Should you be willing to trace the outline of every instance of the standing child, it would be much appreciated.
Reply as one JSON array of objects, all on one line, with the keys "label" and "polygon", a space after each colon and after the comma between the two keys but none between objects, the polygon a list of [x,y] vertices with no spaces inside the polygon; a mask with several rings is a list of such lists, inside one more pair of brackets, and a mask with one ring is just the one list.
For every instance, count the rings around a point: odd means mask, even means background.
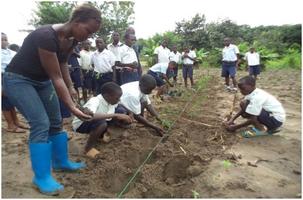
[{"label": "standing child", "polygon": [[177,47],[175,44],[172,48],[172,50],[169,55],[169,59],[170,61],[174,61],[176,63],[176,67],[173,70],[174,74],[173,72],[173,78],[175,83],[177,83],[178,70],[178,66],[181,62],[181,54],[177,51]]},{"label": "standing child", "polygon": [[[234,131],[240,128],[245,127],[249,125],[253,125],[252,130],[245,131],[243,134],[244,137],[251,137],[272,134],[278,131],[278,128],[281,127],[285,120],[286,116],[284,108],[278,100],[270,94],[263,90],[256,87],[256,82],[254,78],[250,76],[247,76],[240,79],[238,85],[241,93],[245,96],[244,100],[240,103],[241,110],[234,116],[228,121],[224,123],[228,131]],[[243,117],[249,119],[245,122],[240,124],[234,124],[234,122],[240,115]]]},{"label": "standing child", "polygon": [[187,87],[187,77],[191,78],[190,79],[191,85],[192,88],[194,84],[193,79],[193,65],[196,60],[196,55],[194,51],[189,51],[189,49],[190,48],[186,47],[184,52],[182,53],[183,65],[182,71],[183,75],[183,76],[185,87]]},{"label": "standing child", "polygon": [[177,65],[175,61],[171,61],[168,63],[158,63],[149,68],[148,74],[154,77],[156,81],[157,88],[157,92],[156,96],[159,97],[165,93],[166,91],[167,93],[167,88],[165,84],[164,79],[169,85],[169,86],[173,87],[173,84],[170,83],[168,78],[167,75],[168,74],[170,70],[174,70],[175,67],[176,69],[176,65]]},{"label": "standing child", "polygon": [[131,123],[131,119],[128,115],[122,114],[115,114],[115,110],[121,97],[122,93],[120,86],[113,82],[109,82],[104,84],[101,88],[101,94],[97,95],[96,97],[92,97],[83,107],[87,109],[93,116],[92,121],[81,121],[79,118],[75,117],[72,123],[74,131],[81,133],[89,133],[89,137],[87,143],[85,147],[85,153],[90,157],[94,157],[100,152],[94,148],[94,147],[98,141],[103,135],[107,131],[108,123],[113,119],[126,122],[127,123]]},{"label": "standing child", "polygon": [[249,53],[248,51],[245,55],[245,59],[247,63],[247,66],[249,66],[249,75],[255,77],[253,78],[257,79],[257,77],[260,73],[261,69],[260,68],[260,57],[259,53],[256,52],[254,47],[251,47]]},{"label": "standing child", "polygon": [[167,46],[167,41],[164,39],[161,44],[161,45],[156,48],[155,47],[154,54],[156,63],[165,63],[169,62],[169,57],[170,51]]}]

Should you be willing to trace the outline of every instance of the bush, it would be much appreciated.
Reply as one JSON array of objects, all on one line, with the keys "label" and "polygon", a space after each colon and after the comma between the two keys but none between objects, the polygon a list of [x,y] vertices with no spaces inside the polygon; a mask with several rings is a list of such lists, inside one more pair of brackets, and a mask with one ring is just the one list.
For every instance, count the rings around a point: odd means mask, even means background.
[{"label": "bush", "polygon": [[286,54],[277,59],[270,60],[266,61],[266,67],[271,68],[278,68],[278,69],[282,68],[286,68],[301,69],[301,54],[298,50],[294,49],[288,49]]}]

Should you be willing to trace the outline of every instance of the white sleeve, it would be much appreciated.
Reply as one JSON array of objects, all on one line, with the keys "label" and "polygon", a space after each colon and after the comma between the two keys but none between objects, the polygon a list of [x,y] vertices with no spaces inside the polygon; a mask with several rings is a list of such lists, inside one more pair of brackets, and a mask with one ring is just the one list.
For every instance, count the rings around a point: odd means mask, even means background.
[{"label": "white sleeve", "polygon": [[159,48],[157,47],[156,49],[155,47],[154,54],[158,54],[159,52]]},{"label": "white sleeve", "polygon": [[196,58],[196,54],[195,51],[192,51],[192,58],[196,59],[194,58]]},{"label": "white sleeve", "polygon": [[163,65],[161,65],[160,68],[160,72],[164,74],[166,74],[166,73],[168,66],[167,67]]},{"label": "white sleeve", "polygon": [[140,101],[139,101],[135,98],[131,96],[127,96],[129,97],[123,99],[121,102],[124,107],[125,105],[125,107],[136,115],[140,114],[141,112],[141,105]]},{"label": "white sleeve", "polygon": [[146,102],[147,102],[147,105],[150,105],[151,104],[151,100],[150,100],[148,95],[145,95],[143,96],[141,101]]},{"label": "white sleeve", "polygon": [[255,98],[249,99],[249,103],[245,111],[247,113],[255,116],[259,116],[262,110],[264,102],[266,101],[266,97],[263,97],[259,98]]},{"label": "white sleeve", "polygon": [[115,65],[116,57],[110,50],[109,53],[110,65],[113,66]]},{"label": "white sleeve", "polygon": [[244,57],[244,60],[247,60],[248,54],[248,52],[247,52]]},{"label": "white sleeve", "polygon": [[239,54],[240,52],[237,46],[235,45],[234,44],[234,49],[236,54]]},{"label": "white sleeve", "polygon": [[97,110],[99,105],[99,99],[96,97],[92,97],[92,98],[88,100],[88,101],[83,107],[87,108],[94,113],[96,113]]}]

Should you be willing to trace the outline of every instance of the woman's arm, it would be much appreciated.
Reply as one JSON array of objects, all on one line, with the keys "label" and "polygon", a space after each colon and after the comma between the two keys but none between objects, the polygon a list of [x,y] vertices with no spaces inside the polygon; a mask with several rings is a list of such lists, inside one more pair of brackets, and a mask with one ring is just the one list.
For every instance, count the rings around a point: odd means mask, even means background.
[{"label": "woman's arm", "polygon": [[[49,76],[52,81],[55,88],[56,92],[59,97],[69,109],[72,113],[81,119],[86,120],[91,118],[91,116],[85,114],[77,108],[72,99],[69,92],[65,82],[64,82],[60,68],[60,66],[57,58],[56,53],[52,52],[39,48],[38,51],[41,63],[43,67]],[[70,84],[70,82],[67,83]]]}]

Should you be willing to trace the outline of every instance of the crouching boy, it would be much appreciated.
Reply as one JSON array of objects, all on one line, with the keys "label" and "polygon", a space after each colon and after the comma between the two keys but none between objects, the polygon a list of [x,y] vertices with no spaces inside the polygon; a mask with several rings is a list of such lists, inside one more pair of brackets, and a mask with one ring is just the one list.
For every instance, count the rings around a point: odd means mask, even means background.
[{"label": "crouching boy", "polygon": [[[228,121],[223,123],[228,131],[234,131],[240,128],[250,125],[254,126],[251,130],[247,130],[241,134],[245,137],[251,137],[272,134],[279,131],[279,127],[281,127],[285,120],[286,116],[285,111],[283,107],[279,101],[273,96],[265,91],[256,87],[256,82],[254,78],[250,76],[245,76],[239,80],[238,86],[242,94],[245,95],[244,100],[240,104],[241,110],[234,116]],[[248,120],[239,124],[235,124],[234,122],[240,115]]]},{"label": "crouching boy", "polygon": [[84,106],[84,112],[91,114],[93,116],[92,120],[88,121],[82,121],[75,117],[72,123],[74,131],[81,133],[88,133],[89,137],[87,143],[85,147],[85,152],[87,156],[94,157],[100,152],[94,148],[94,147],[98,141],[104,134],[107,130],[108,124],[112,119],[120,121],[127,123],[131,123],[131,118],[127,115],[123,114],[115,113],[115,110],[121,97],[122,93],[120,86],[113,82],[109,82],[104,84],[101,88],[101,94],[97,95],[96,97],[92,97]]},{"label": "crouching boy", "polygon": [[168,78],[167,75],[172,70],[175,68],[176,68],[177,64],[175,61],[171,61],[168,63],[158,63],[149,68],[148,74],[154,77],[156,81],[157,88],[157,92],[156,96],[159,97],[160,97],[160,95],[164,94],[167,92],[167,88],[165,84],[165,80],[169,85],[169,86],[173,87],[173,84],[170,83]]}]

